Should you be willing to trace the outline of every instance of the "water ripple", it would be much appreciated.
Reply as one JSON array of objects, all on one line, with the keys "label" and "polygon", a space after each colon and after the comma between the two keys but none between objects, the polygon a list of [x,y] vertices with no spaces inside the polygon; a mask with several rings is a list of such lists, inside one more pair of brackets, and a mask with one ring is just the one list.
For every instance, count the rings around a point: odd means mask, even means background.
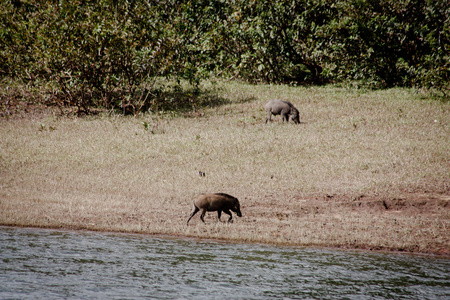
[{"label": "water ripple", "polygon": [[135,235],[28,229],[0,227],[0,281],[7,284],[0,285],[0,299],[38,299],[42,298],[87,299],[133,299],[140,298],[189,299],[335,299],[450,299],[450,260],[431,257],[308,249],[198,241],[186,239],[166,239]]}]

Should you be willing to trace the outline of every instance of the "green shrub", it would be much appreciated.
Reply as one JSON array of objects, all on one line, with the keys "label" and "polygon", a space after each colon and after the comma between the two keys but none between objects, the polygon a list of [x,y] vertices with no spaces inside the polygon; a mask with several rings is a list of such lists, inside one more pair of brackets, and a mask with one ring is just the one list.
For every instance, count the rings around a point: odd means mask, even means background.
[{"label": "green shrub", "polygon": [[448,97],[450,66],[449,50],[450,38],[449,28],[450,8],[444,2],[436,0],[419,1],[397,0],[370,1],[366,0],[248,1],[122,1],[110,0],[84,1],[65,1],[12,0],[0,2],[0,76],[3,81],[16,80],[33,90],[39,90],[45,104],[77,107],[79,113],[88,113],[92,107],[119,110],[124,113],[137,113],[153,106],[166,106],[167,97],[159,98],[161,86],[156,86],[157,78],[166,78],[176,82],[186,80],[193,86],[188,90],[198,93],[201,80],[210,76],[223,76],[255,82],[291,83],[295,84],[345,80],[358,80],[376,88],[399,86],[435,89]]}]

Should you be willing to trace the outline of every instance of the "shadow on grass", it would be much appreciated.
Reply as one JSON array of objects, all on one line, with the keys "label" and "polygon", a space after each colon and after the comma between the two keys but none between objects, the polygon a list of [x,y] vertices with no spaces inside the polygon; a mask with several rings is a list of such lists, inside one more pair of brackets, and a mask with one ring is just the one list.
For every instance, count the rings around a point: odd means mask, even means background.
[{"label": "shadow on grass", "polygon": [[167,90],[161,91],[154,92],[154,98],[150,100],[144,108],[144,111],[151,111],[155,112],[160,111],[173,111],[179,113],[187,113],[207,108],[213,108],[234,103],[240,104],[256,100],[254,96],[248,97],[244,97],[233,100],[220,96],[217,90],[182,89],[169,91]]},{"label": "shadow on grass", "polygon": [[63,93],[53,93],[44,89],[31,89],[27,86],[7,84],[7,88],[1,89],[5,84],[0,84],[0,117],[9,117],[15,115],[23,115],[39,111],[54,110],[61,115],[75,115],[79,117],[98,114],[104,112],[126,115],[136,115],[140,113],[155,112],[170,112],[175,114],[188,116],[202,109],[213,108],[234,103],[243,103],[255,100],[255,97],[246,97],[229,99],[220,95],[220,88],[207,89],[195,87],[164,86],[138,91],[133,95],[124,90],[116,90],[105,96],[98,93],[90,93],[88,97],[82,97],[75,93],[73,99],[67,99]]}]

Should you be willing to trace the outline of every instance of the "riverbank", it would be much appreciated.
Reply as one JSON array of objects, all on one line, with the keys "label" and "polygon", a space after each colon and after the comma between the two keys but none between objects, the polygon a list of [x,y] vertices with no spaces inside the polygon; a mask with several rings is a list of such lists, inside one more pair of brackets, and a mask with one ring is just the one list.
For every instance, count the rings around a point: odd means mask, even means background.
[{"label": "riverbank", "polygon": [[[177,114],[148,114],[135,117],[106,114],[84,117],[61,117],[57,111],[31,112],[0,118],[0,225],[97,230],[156,234],[275,244],[400,251],[450,255],[450,150],[450,104],[427,100],[410,90],[364,91],[334,87],[296,87],[263,85],[259,86],[223,82],[215,90],[225,105]],[[196,215],[186,227],[194,196],[204,192],[226,192],[240,199],[243,217],[234,216],[234,224],[217,223],[215,213],[207,213],[205,226]],[[300,111],[301,125],[273,123],[266,125],[262,105],[272,98],[289,99]]]}]

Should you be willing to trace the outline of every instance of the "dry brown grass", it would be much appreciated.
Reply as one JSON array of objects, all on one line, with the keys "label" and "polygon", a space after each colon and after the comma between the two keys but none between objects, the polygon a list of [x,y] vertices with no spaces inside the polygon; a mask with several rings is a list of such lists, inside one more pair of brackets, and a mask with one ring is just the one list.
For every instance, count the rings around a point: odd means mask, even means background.
[{"label": "dry brown grass", "polygon": [[[449,254],[450,201],[450,105],[423,99],[409,90],[393,89],[385,91],[363,92],[333,87],[294,87],[262,85],[258,86],[220,82],[218,90],[219,95],[232,103],[211,109],[203,108],[176,118],[146,115],[137,118],[116,116],[76,118],[59,118],[50,114],[31,114],[24,118],[0,119],[0,224],[7,225],[80,228],[84,229],[179,235],[252,242],[414,251]],[[243,215],[232,224],[216,223],[216,213],[207,214],[205,226],[195,216],[186,227],[194,196],[203,192],[225,192],[240,198]],[[277,120],[265,126],[262,105],[271,98],[289,100],[300,110],[302,125],[280,124]],[[198,171],[206,172],[206,177],[200,177]]]}]

